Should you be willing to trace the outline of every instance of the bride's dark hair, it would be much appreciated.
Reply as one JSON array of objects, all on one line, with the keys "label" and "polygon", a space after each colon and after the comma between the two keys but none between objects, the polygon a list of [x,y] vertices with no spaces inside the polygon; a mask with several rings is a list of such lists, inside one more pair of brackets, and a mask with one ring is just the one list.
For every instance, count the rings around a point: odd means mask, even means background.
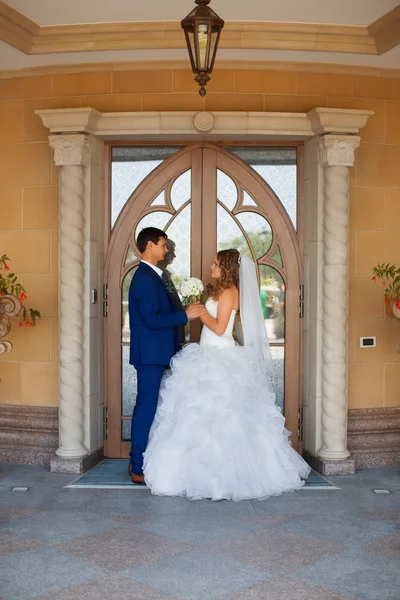
[{"label": "bride's dark hair", "polygon": [[240,254],[237,249],[226,249],[228,250],[223,250],[217,253],[217,258],[221,271],[221,275],[217,282],[217,284],[213,294],[213,299],[217,301],[224,290],[234,286],[236,286],[239,291],[239,260]]}]

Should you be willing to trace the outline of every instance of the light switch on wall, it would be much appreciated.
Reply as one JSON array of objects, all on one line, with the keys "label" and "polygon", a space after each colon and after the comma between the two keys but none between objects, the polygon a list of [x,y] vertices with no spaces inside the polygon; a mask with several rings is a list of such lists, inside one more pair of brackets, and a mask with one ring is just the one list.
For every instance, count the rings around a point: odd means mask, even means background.
[{"label": "light switch on wall", "polygon": [[360,347],[363,348],[367,348],[376,347],[376,337],[372,336],[373,337],[360,337]]}]

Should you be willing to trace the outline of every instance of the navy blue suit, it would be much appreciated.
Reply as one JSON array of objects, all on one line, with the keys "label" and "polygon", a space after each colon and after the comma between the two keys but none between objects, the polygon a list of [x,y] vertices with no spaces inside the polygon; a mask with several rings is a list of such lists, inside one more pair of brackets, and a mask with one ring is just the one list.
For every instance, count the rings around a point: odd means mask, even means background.
[{"label": "navy blue suit", "polygon": [[131,454],[132,471],[137,474],[141,474],[143,466],[143,454],[147,445],[149,433],[156,411],[161,380],[163,373],[173,356],[180,348],[179,326],[186,325],[188,320],[185,312],[176,310],[171,296],[159,275],[148,265],[141,262],[132,279],[129,292],[130,344],[130,363],[137,369],[138,390],[135,407],[133,412],[131,433],[132,439]]}]

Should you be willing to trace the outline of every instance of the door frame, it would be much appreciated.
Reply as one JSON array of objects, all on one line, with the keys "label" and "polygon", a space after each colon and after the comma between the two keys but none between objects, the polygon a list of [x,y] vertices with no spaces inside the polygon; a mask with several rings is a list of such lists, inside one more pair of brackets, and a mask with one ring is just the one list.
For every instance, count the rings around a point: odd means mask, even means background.
[{"label": "door frame", "polygon": [[[336,474],[349,473],[352,467],[344,460],[347,456],[347,320],[348,283],[343,260],[340,265],[345,284],[340,291],[341,302],[337,302],[337,291],[323,276],[329,270],[333,248],[339,257],[345,257],[349,236],[348,210],[349,200],[349,170],[355,164],[355,150],[360,144],[360,132],[374,113],[370,110],[317,107],[306,113],[223,111],[210,112],[174,111],[102,113],[88,106],[87,108],[40,109],[35,111],[51,134],[49,138],[55,165],[59,170],[60,225],[58,246],[60,273],[71,265],[77,310],[71,314],[71,277],[66,285],[59,285],[58,318],[70,324],[59,328],[59,447],[56,455],[64,460],[60,468],[56,459],[50,469],[73,473],[84,471],[102,453],[105,418],[104,412],[103,319],[102,315],[104,303],[97,297],[103,285],[103,244],[106,233],[104,225],[104,143],[117,139],[126,143],[158,141],[164,144],[179,141],[227,141],[232,142],[277,141],[283,143],[299,140],[305,141],[304,178],[304,263],[305,267],[304,330],[304,444],[309,456],[316,457],[316,468],[323,468],[327,460]],[[341,213],[340,223],[334,219],[326,236],[324,219]],[[332,322],[329,306],[335,306],[336,322]],[[331,355],[332,333],[335,339],[336,356]]]},{"label": "door frame", "polygon": [[[121,379],[121,346],[120,335],[115,335],[115,331],[120,331],[121,317],[120,313],[122,277],[119,272],[129,244],[135,250],[134,240],[127,241],[139,220],[148,212],[145,208],[151,198],[156,197],[169,181],[191,167],[194,176],[199,177],[199,181],[192,181],[192,193],[199,195],[196,203],[192,194],[192,207],[201,213],[192,212],[192,233],[196,230],[194,226],[202,217],[202,211],[207,212],[208,226],[202,227],[201,238],[195,240],[194,248],[199,247],[199,252],[191,252],[191,267],[193,276],[202,278],[207,283],[208,270],[216,251],[216,190],[212,190],[216,183],[215,170],[220,169],[228,174],[240,172],[239,181],[260,204],[260,209],[251,209],[273,223],[283,255],[287,260],[285,270],[276,265],[285,281],[292,282],[286,292],[285,313],[285,322],[292,325],[286,328],[285,343],[285,396],[290,399],[285,404],[285,414],[287,426],[292,432],[292,445],[301,452],[301,438],[298,427],[300,410],[302,406],[302,326],[298,311],[299,288],[303,284],[302,229],[302,206],[303,146],[301,142],[293,142],[286,144],[269,142],[245,144],[251,146],[295,146],[297,150],[297,213],[299,217],[299,227],[296,232],[280,200],[264,180],[250,166],[224,147],[224,143],[193,142],[188,144],[176,144],[183,147],[156,167],[136,188],[126,202],[110,234],[110,239],[105,261],[104,280],[108,287],[108,315],[105,321],[104,368],[106,397],[107,435],[104,444],[105,455],[113,458],[127,455],[130,443],[121,439],[121,414],[114,409],[122,396]],[[110,184],[111,148],[128,144],[114,142],[108,146],[106,154],[108,161],[106,168],[107,177],[106,226],[108,232],[111,228],[110,209],[111,188]],[[207,206],[201,203],[203,185],[212,192],[204,196]],[[276,238],[271,249],[271,254],[277,244]],[[154,145],[149,143],[128,145]],[[114,368],[109,367],[115,362]]]}]

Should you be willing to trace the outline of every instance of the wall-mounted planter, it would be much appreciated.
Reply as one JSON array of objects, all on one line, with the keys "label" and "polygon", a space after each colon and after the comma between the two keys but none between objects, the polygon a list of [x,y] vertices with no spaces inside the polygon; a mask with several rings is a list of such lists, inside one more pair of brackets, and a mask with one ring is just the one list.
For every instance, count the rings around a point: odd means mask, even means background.
[{"label": "wall-mounted planter", "polygon": [[0,298],[0,354],[8,353],[12,351],[12,343],[3,339],[11,331],[11,324],[10,317],[16,316],[20,311],[22,307],[21,301],[16,296],[10,295],[2,295]]},{"label": "wall-mounted planter", "polygon": [[387,315],[391,318],[395,318],[400,319],[400,308],[396,307],[396,303],[399,303],[400,299],[398,298],[392,298],[386,305],[386,309]]}]

